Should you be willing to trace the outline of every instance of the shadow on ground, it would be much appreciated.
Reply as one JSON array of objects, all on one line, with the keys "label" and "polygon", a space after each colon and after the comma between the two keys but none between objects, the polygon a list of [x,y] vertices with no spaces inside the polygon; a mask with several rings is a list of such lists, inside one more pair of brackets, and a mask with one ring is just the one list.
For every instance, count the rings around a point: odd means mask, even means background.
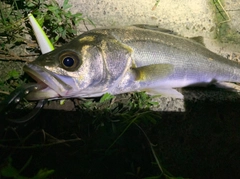
[{"label": "shadow on ground", "polygon": [[[148,142],[141,131],[136,125],[132,124],[114,145],[106,152],[106,150],[125,129],[129,122],[119,121],[119,116],[100,111],[88,111],[80,110],[74,111],[52,110],[44,109],[36,119],[27,125],[13,128],[5,125],[1,132],[0,159],[3,167],[8,157],[11,157],[15,168],[20,169],[25,165],[27,160],[32,157],[30,162],[21,173],[23,176],[33,176],[42,168],[52,169],[56,171],[49,178],[135,178],[141,178],[153,176],[159,176],[161,173],[157,166]],[[240,178],[240,173],[239,169],[240,163],[240,97],[228,99],[230,93],[226,92],[226,97],[219,99],[217,94],[216,99],[208,98],[200,100],[185,100],[185,104],[186,112],[152,112],[148,113],[149,119],[154,118],[157,122],[154,124],[143,119],[138,123],[145,132],[154,145],[154,149],[162,166],[174,176],[178,176],[197,179],[214,178]],[[129,118],[135,113],[130,113]]]}]

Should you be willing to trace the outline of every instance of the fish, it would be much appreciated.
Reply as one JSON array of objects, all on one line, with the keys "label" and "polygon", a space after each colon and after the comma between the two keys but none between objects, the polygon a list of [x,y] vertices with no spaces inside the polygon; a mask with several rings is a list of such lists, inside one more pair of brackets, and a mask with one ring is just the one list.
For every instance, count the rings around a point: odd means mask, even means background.
[{"label": "fish", "polygon": [[203,86],[211,84],[219,84],[224,86],[224,82],[236,83],[240,83],[240,65],[236,62],[227,59],[209,50],[202,44],[192,39],[183,37],[175,34],[171,31],[143,26],[114,27],[94,29],[83,33],[68,43],[48,53],[42,55],[32,62],[25,65],[22,69],[34,79],[41,88],[30,93],[25,97],[29,100],[35,100],[61,98],[84,98],[99,97],[106,93],[115,95],[125,93],[143,91],[151,95],[157,95],[168,96],[176,98],[183,98],[183,96],[177,89],[190,86]]}]

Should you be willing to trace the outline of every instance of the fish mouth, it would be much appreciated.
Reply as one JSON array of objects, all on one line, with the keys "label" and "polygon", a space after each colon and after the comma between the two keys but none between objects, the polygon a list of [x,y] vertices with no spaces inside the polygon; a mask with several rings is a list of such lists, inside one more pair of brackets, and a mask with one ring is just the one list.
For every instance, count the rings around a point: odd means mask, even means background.
[{"label": "fish mouth", "polygon": [[35,91],[29,93],[26,97],[27,100],[37,100],[46,99],[61,98],[68,97],[70,92],[71,92],[72,88],[70,85],[74,83],[73,79],[70,77],[65,76],[56,74],[40,66],[30,64],[23,66],[23,70],[37,82],[36,86],[40,87]]}]

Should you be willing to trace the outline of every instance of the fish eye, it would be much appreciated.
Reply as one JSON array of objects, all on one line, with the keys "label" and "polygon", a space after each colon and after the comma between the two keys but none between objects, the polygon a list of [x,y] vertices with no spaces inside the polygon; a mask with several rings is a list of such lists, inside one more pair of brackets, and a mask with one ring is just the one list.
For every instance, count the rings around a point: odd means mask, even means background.
[{"label": "fish eye", "polygon": [[67,67],[72,67],[74,64],[74,59],[71,57],[65,57],[63,60],[63,64]]},{"label": "fish eye", "polygon": [[69,71],[73,71],[77,69],[81,64],[82,62],[78,56],[75,52],[68,52],[70,51],[62,53],[59,57],[61,65],[65,70]]}]

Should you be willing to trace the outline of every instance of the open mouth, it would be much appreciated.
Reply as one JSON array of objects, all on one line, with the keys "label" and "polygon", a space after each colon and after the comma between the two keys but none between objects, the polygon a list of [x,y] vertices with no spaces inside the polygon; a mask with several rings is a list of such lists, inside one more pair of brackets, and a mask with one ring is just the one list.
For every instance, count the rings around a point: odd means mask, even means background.
[{"label": "open mouth", "polygon": [[70,78],[55,74],[50,71],[46,69],[36,65],[28,64],[23,67],[23,70],[28,74],[37,82],[38,90],[35,91],[28,94],[26,97],[29,100],[35,100],[48,99],[62,97],[67,96],[68,92],[73,88],[61,79],[70,80],[72,80]]}]

